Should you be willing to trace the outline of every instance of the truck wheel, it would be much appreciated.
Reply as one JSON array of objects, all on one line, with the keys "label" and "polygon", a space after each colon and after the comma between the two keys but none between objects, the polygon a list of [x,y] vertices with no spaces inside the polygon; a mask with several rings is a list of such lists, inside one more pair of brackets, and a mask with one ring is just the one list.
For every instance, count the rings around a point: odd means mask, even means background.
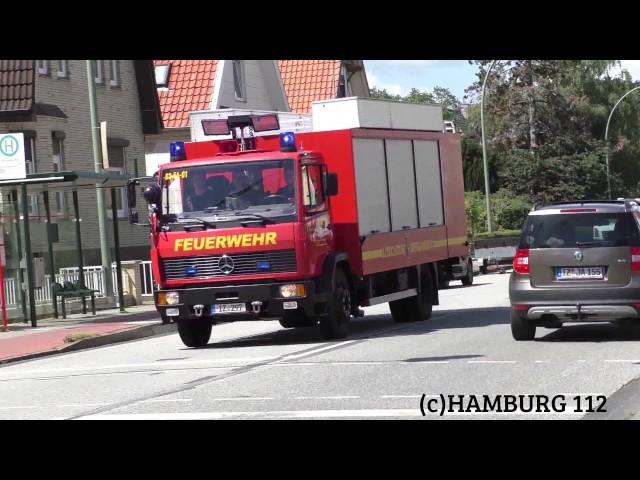
[{"label": "truck wheel", "polygon": [[468,271],[466,276],[461,279],[463,285],[468,286],[469,286],[473,284],[474,277],[473,272],[473,265],[470,259],[468,262]]},{"label": "truck wheel", "polygon": [[432,310],[431,288],[432,290],[431,276],[426,271],[422,277],[422,289],[416,296],[389,302],[390,309],[392,314],[393,320],[398,323],[410,322],[426,320],[431,318]]},{"label": "truck wheel", "polygon": [[328,340],[345,338],[348,333],[347,327],[350,320],[351,312],[351,294],[346,277],[342,270],[338,269],[335,274],[335,289],[331,300],[328,306],[328,314],[320,318],[320,331],[324,338]]},{"label": "truck wheel", "polygon": [[513,338],[518,341],[529,341],[535,339],[536,325],[527,319],[525,314],[519,311],[511,310],[511,329]]},{"label": "truck wheel", "polygon": [[202,347],[208,344],[212,330],[212,323],[207,319],[200,319],[196,321],[188,320],[178,320],[178,332],[183,343],[188,347]]}]

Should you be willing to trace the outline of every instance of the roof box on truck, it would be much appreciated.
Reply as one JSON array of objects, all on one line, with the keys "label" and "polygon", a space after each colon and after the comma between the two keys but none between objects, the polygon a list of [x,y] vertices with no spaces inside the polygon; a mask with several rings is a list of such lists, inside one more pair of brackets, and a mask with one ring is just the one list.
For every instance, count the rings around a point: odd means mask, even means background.
[{"label": "roof box on truck", "polygon": [[439,105],[420,104],[354,97],[312,102],[313,131],[324,131],[357,128],[373,128],[430,131],[442,132],[444,128],[442,109]]},{"label": "roof box on truck", "polygon": [[[215,120],[226,119],[232,116],[257,115],[262,115],[277,114],[280,128],[279,131],[305,132],[312,130],[311,114],[302,114],[287,112],[256,110],[237,109],[221,109],[217,110],[194,111],[190,113],[190,119],[191,141],[205,141],[230,139],[232,135],[206,135],[203,130],[202,120]],[[255,136],[273,135],[278,133],[273,131],[266,131],[262,132],[255,132]]]}]

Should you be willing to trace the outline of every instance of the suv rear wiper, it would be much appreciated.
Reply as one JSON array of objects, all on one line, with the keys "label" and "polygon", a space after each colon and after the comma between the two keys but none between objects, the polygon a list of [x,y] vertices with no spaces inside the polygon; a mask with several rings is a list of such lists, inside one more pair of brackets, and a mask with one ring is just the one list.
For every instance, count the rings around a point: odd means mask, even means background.
[{"label": "suv rear wiper", "polygon": [[576,246],[581,247],[591,246],[600,245],[604,242],[600,241],[586,241],[584,242],[576,241]]},{"label": "suv rear wiper", "polygon": [[233,215],[235,216],[251,218],[255,218],[261,220],[265,223],[269,224],[273,224],[276,223],[275,221],[270,218],[254,213],[244,213],[240,211],[241,212],[235,212]]}]

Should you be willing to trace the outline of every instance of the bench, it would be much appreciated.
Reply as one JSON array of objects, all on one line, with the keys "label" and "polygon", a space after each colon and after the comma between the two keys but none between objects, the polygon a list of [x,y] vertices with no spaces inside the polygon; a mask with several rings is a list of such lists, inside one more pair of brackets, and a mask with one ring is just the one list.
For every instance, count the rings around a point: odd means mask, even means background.
[{"label": "bench", "polygon": [[[67,281],[62,285],[58,283],[53,283],[51,289],[55,304],[57,304],[58,298],[60,298],[62,308],[63,318],[66,319],[66,299],[81,298],[83,309],[83,314],[87,314],[86,303],[86,297],[91,297],[92,314],[96,316],[95,303],[95,294],[99,291],[81,287],[80,282],[73,284]],[[58,314],[56,310],[56,319]]]}]

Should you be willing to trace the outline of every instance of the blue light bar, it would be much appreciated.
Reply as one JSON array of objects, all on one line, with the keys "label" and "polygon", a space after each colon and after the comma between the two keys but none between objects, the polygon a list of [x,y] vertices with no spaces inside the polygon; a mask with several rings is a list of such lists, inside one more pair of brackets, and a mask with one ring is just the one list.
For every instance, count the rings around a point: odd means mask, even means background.
[{"label": "blue light bar", "polygon": [[264,271],[271,271],[271,263],[267,261],[258,261],[256,265],[257,270]]},{"label": "blue light bar", "polygon": [[189,266],[185,267],[184,272],[187,275],[191,276],[196,274],[197,272],[197,267],[194,265]]},{"label": "blue light bar", "polygon": [[170,161],[177,161],[186,159],[186,154],[184,144],[184,142],[180,141],[175,141],[170,143]]},{"label": "blue light bar", "polygon": [[295,134],[292,132],[284,132],[280,134],[280,150],[284,152],[289,152],[296,151]]}]

